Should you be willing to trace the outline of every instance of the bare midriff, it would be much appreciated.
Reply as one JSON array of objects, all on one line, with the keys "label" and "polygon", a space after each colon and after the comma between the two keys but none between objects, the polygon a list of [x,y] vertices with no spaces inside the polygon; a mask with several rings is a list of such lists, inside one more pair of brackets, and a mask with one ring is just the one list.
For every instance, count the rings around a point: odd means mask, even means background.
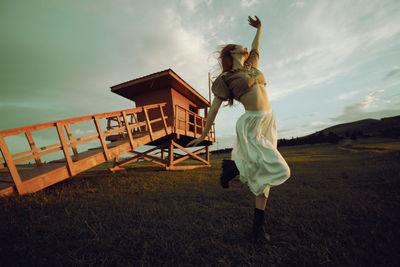
[{"label": "bare midriff", "polygon": [[269,111],[272,109],[271,108],[266,90],[264,84],[254,84],[249,90],[249,91],[242,95],[239,100],[244,106],[246,110],[253,111]]}]

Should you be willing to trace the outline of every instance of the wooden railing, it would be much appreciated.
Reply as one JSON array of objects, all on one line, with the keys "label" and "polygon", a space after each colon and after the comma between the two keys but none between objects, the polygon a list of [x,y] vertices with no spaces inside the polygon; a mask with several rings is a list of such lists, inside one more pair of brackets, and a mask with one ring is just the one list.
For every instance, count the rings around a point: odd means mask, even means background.
[{"label": "wooden railing", "polygon": [[[68,170],[71,176],[80,171],[73,166],[73,161],[79,160],[78,146],[96,140],[100,142],[105,157],[108,161],[112,158],[109,152],[106,141],[106,137],[111,135],[120,134],[128,137],[133,148],[134,144],[133,135],[135,131],[146,131],[150,136],[151,140],[153,140],[152,124],[156,122],[162,121],[164,126],[165,134],[169,134],[166,122],[167,117],[164,114],[163,108],[166,103],[162,103],[130,109],[85,116],[74,118],[50,122],[12,129],[0,131],[0,148],[2,156],[0,159],[0,169],[7,167],[13,179],[18,191],[22,191],[22,184],[20,176],[16,166],[21,163],[34,160],[37,167],[41,167],[43,164],[41,158],[47,155],[63,151],[64,159],[67,164]],[[45,130],[54,128],[58,135],[58,139],[56,143],[42,147],[37,147],[31,132]],[[26,136],[30,149],[16,154],[11,154],[5,138],[9,136],[21,135],[22,134]],[[85,123],[92,121],[96,129],[97,133],[77,138],[73,138],[70,125],[74,124]],[[113,128],[109,123],[106,131],[104,131],[101,125],[104,118],[108,123],[113,120],[118,121],[118,126]],[[150,120],[147,112],[152,109],[156,109],[160,111],[160,116],[156,119]],[[144,121],[138,121],[138,113],[143,113]],[[72,150],[73,156],[69,151]]]},{"label": "wooden railing", "polygon": [[[193,132],[195,138],[200,137],[203,131],[206,122],[206,118],[202,117],[196,113],[186,109],[182,106],[175,104],[174,123],[174,131],[177,132],[177,130],[183,130],[185,135],[189,135]],[[211,139],[215,140],[215,124],[213,124],[210,131],[208,135]],[[192,117],[192,122],[191,120]]]}]

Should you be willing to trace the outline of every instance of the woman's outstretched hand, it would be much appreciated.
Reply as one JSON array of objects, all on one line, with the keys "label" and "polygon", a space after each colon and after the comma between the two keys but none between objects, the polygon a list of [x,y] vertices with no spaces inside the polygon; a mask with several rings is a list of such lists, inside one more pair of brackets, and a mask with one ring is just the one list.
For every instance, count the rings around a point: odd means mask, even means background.
[{"label": "woman's outstretched hand", "polygon": [[248,20],[250,25],[256,28],[260,28],[262,25],[261,21],[260,20],[257,16],[255,16],[256,20],[252,18],[249,15]]}]

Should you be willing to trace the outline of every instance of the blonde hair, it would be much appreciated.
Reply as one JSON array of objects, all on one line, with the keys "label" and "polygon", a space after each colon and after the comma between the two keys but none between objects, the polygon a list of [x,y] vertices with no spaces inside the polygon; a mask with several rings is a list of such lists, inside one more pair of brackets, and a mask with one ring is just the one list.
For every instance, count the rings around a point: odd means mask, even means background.
[{"label": "blonde hair", "polygon": [[[230,52],[235,49],[237,45],[235,44],[228,44],[223,47],[219,53],[219,61],[221,68],[221,73],[228,71],[232,68],[233,64],[233,58]],[[233,95],[230,95],[228,99],[228,106],[232,106],[233,104]]]}]

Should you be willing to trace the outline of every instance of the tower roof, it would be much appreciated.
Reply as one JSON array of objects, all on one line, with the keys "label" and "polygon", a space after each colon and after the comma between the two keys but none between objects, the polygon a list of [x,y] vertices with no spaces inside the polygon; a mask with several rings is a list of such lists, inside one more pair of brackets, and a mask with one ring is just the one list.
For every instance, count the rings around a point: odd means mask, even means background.
[{"label": "tower roof", "polygon": [[141,94],[149,94],[156,90],[167,88],[173,88],[181,94],[190,100],[194,103],[200,108],[209,107],[210,105],[209,101],[207,100],[181,78],[171,69],[168,69],[163,71],[155,73],[128,81],[111,87],[111,92],[118,94],[131,100],[135,101],[135,96]]}]

